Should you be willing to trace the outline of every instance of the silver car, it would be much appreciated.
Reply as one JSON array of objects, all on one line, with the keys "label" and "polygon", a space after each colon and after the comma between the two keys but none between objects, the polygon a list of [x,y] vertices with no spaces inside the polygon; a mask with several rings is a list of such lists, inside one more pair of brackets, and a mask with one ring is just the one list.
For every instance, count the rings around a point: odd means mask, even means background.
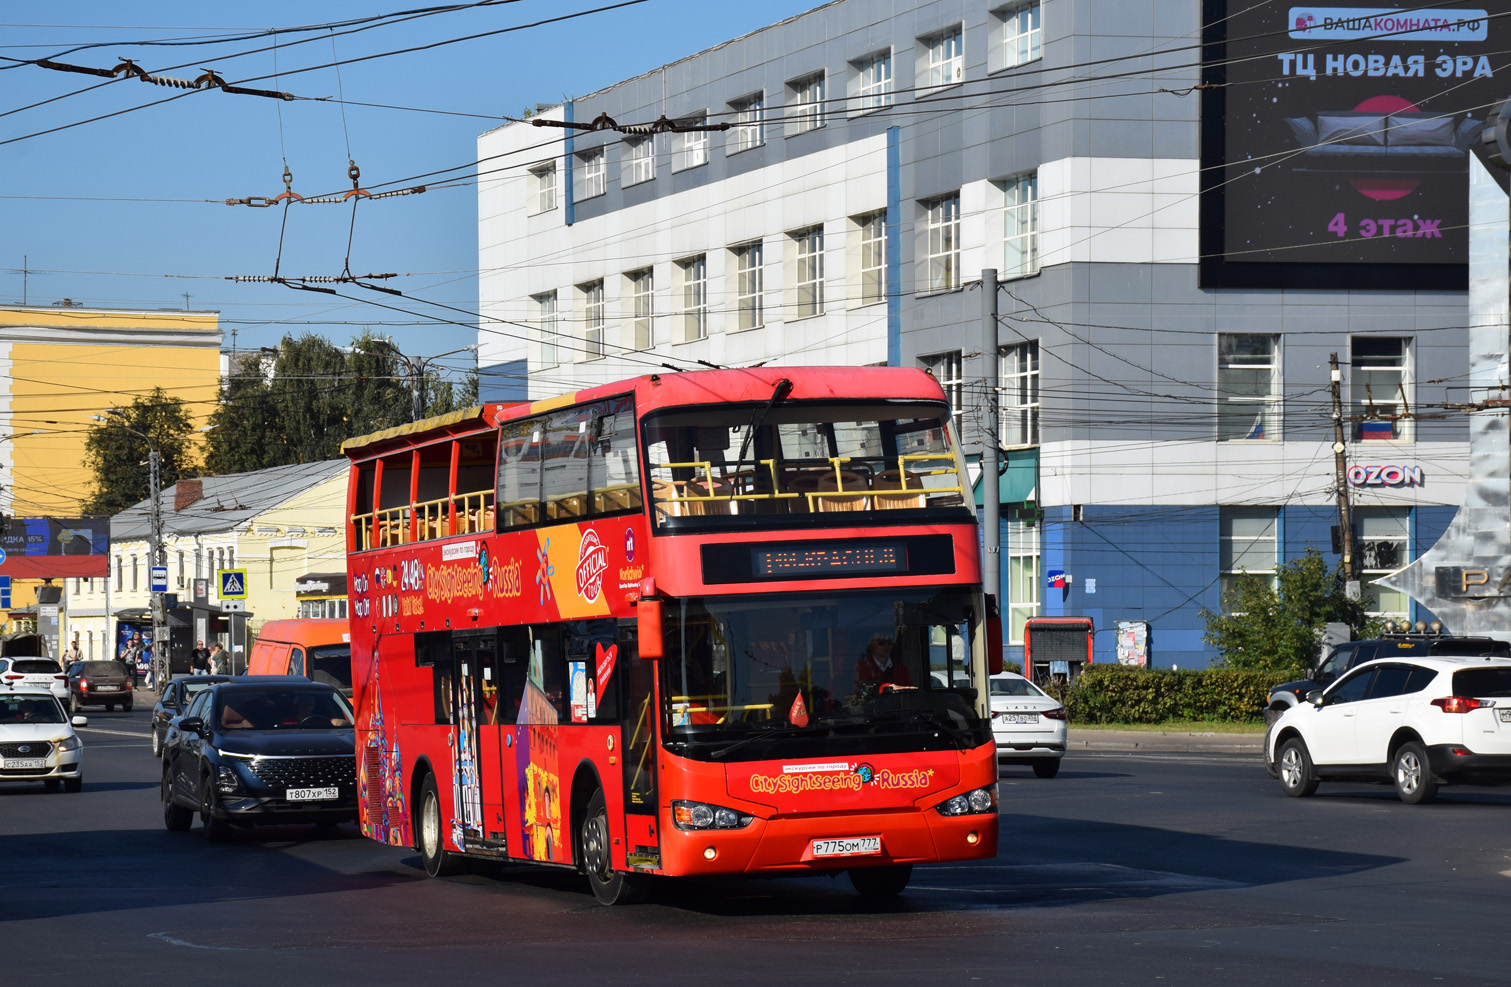
[{"label": "silver car", "polygon": [[1062,704],[1021,675],[1005,672],[989,677],[991,724],[996,743],[999,764],[1031,765],[1037,777],[1052,778],[1057,774],[1067,743],[1067,725],[1066,712]]}]

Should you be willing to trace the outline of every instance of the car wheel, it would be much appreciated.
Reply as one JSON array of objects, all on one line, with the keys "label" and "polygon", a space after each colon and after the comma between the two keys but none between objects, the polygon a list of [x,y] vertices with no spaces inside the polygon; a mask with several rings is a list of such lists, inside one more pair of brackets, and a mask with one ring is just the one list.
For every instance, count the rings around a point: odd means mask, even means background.
[{"label": "car wheel", "polygon": [[127,698],[122,704],[122,709],[127,712],[133,711],[133,698]]},{"label": "car wheel", "polygon": [[1293,797],[1307,797],[1315,792],[1318,782],[1313,773],[1313,767],[1305,744],[1299,737],[1292,737],[1282,744],[1278,754],[1279,775],[1282,786],[1287,795]]},{"label": "car wheel", "polygon": [[55,778],[44,779],[44,786],[47,791],[57,791],[61,786],[61,779]]},{"label": "car wheel", "polygon": [[911,878],[912,865],[890,865],[877,867],[853,868],[848,871],[848,876],[852,885],[860,895],[874,898],[896,896],[905,890]]},{"label": "car wheel", "polygon": [[173,787],[171,769],[165,764],[160,788],[165,828],[170,831],[177,832],[185,831],[191,826],[194,814],[192,810],[180,806],[173,800]]},{"label": "car wheel", "polygon": [[453,874],[459,869],[460,856],[445,849],[442,817],[434,775],[427,775],[422,785],[416,828],[419,848],[427,876],[438,877]]},{"label": "car wheel", "polygon": [[69,707],[71,714],[77,715],[81,712],[82,706],[78,696],[70,694]]},{"label": "car wheel", "polygon": [[1438,785],[1432,774],[1425,749],[1419,742],[1407,742],[1395,751],[1391,764],[1391,774],[1398,797],[1403,802],[1409,804],[1421,804],[1433,801],[1436,796]]},{"label": "car wheel", "polygon": [[107,702],[104,704],[104,708],[107,713],[114,712],[115,704],[111,702]]},{"label": "car wheel", "polygon": [[230,837],[230,825],[228,821],[217,817],[215,810],[219,806],[212,777],[207,773],[201,777],[201,818],[206,838],[211,842],[226,842]]},{"label": "car wheel", "polygon": [[160,757],[162,753],[162,739],[158,730],[154,727],[151,732],[151,753],[154,758]]},{"label": "car wheel", "polygon": [[1035,776],[1042,779],[1047,779],[1054,778],[1058,773],[1060,766],[1060,760],[1057,758],[1035,761],[1032,765]]},{"label": "car wheel", "polygon": [[622,905],[635,903],[645,898],[649,880],[643,875],[632,875],[612,868],[611,839],[605,800],[601,788],[593,794],[586,807],[578,832],[578,845],[583,869],[596,899],[603,905]]},{"label": "car wheel", "polygon": [[79,793],[82,789],[82,774],[75,777],[63,779],[63,790],[68,793]]}]

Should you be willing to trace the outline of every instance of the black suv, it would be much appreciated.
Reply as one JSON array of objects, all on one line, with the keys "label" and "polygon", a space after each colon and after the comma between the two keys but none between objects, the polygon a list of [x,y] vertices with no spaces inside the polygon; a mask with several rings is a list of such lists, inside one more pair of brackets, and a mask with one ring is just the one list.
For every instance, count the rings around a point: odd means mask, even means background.
[{"label": "black suv", "polygon": [[214,683],[234,680],[229,676],[197,675],[173,679],[156,703],[152,712],[150,724],[151,734],[151,754],[154,758],[161,756],[163,742],[171,719],[182,714],[194,696]]},{"label": "black suv", "polygon": [[106,660],[86,660],[72,663],[67,672],[70,694],[69,703],[71,712],[77,714],[84,705],[103,705],[107,712],[112,712],[118,703],[126,712],[133,708],[134,683],[131,676],[121,662]]},{"label": "black suv", "polygon": [[1457,637],[1423,634],[1402,634],[1381,638],[1347,642],[1336,646],[1320,666],[1308,670],[1308,678],[1280,684],[1270,689],[1265,711],[1266,724],[1272,723],[1289,708],[1305,700],[1308,693],[1325,688],[1351,668],[1370,660],[1415,654],[1511,657],[1511,643],[1487,637]]}]

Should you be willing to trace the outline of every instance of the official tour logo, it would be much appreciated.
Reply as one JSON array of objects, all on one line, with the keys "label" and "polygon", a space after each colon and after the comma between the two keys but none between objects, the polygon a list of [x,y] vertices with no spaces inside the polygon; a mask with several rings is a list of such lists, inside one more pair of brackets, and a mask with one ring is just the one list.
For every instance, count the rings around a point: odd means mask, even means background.
[{"label": "official tour logo", "polygon": [[589,528],[584,532],[579,551],[579,558],[576,569],[576,587],[580,596],[590,603],[597,600],[601,592],[604,574],[607,569],[606,551],[594,529]]}]

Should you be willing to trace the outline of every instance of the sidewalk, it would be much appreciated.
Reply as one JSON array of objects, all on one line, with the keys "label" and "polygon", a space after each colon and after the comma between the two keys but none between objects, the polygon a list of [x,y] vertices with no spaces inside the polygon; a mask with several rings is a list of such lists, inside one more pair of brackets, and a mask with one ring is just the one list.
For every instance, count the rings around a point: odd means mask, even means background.
[{"label": "sidewalk", "polygon": [[1260,732],[1249,734],[1224,734],[1150,730],[1146,731],[1082,730],[1071,727],[1068,734],[1067,753],[1073,754],[1079,751],[1119,752],[1244,753],[1262,757],[1264,733]]}]

